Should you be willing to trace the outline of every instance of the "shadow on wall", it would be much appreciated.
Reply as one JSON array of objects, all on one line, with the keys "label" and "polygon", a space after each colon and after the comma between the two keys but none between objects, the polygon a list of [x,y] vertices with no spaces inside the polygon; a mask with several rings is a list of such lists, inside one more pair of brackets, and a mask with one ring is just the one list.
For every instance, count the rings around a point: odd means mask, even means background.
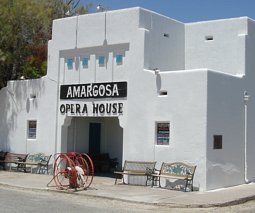
[{"label": "shadow on wall", "polygon": [[20,128],[20,126],[17,122],[19,116],[26,118],[28,118],[31,108],[38,109],[38,103],[39,99],[45,92],[45,77],[41,78],[42,79],[24,80],[12,81],[8,82],[7,87],[2,88],[0,91],[0,149],[6,151],[12,151],[10,146],[11,142],[11,134],[17,134],[19,130],[17,128],[18,124]]}]

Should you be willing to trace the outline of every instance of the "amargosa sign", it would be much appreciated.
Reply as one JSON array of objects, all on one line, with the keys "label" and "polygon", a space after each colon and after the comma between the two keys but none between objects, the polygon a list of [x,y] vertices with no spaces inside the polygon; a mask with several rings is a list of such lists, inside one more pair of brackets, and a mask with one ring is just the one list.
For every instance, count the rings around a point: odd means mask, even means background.
[{"label": "amargosa sign", "polygon": [[61,85],[60,90],[60,99],[79,99],[100,98],[122,98],[127,96],[127,82],[109,82],[105,83],[101,83],[81,84],[65,85]]}]

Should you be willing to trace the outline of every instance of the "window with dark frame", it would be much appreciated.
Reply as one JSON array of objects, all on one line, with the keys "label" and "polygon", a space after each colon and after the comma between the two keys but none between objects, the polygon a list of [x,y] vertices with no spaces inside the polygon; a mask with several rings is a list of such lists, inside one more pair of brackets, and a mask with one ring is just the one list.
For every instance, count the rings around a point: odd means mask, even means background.
[{"label": "window with dark frame", "polygon": [[214,138],[213,149],[222,149],[222,137],[223,139],[222,135],[214,135]]},{"label": "window with dark frame", "polygon": [[28,121],[28,139],[36,139],[37,122],[38,121],[33,120],[29,120],[31,121]]}]

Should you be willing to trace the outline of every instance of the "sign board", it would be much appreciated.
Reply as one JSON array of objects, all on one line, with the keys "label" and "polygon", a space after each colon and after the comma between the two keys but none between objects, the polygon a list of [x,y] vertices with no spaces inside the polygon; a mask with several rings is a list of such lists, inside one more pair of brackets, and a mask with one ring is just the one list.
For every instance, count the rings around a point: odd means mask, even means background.
[{"label": "sign board", "polygon": [[170,124],[168,123],[157,123],[157,145],[169,145],[169,138],[170,132],[169,128]]},{"label": "sign board", "polygon": [[104,83],[100,83],[82,84],[65,85],[61,85],[60,90],[60,99],[87,99],[91,98],[95,99],[100,98],[122,98],[127,96],[127,82],[108,82]]}]

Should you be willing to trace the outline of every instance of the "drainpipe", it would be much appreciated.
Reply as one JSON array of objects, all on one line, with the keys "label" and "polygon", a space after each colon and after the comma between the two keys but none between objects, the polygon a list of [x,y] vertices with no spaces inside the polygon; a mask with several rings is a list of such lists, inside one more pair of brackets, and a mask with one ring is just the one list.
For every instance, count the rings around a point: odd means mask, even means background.
[{"label": "drainpipe", "polygon": [[244,105],[244,146],[245,154],[244,152],[245,162],[245,183],[249,183],[250,181],[248,180],[247,173],[248,172],[247,169],[247,107],[248,109],[247,105],[250,98],[250,96],[247,91],[244,91],[244,97],[243,95]]}]

